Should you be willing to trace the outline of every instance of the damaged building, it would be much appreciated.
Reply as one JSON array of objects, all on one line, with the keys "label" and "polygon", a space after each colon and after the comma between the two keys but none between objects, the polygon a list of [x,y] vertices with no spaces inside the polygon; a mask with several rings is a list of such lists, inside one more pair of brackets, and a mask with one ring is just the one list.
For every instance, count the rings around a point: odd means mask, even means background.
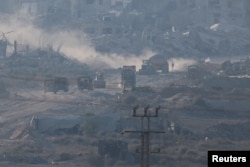
[{"label": "damaged building", "polygon": [[5,40],[0,39],[0,59],[2,59],[6,57],[7,43]]},{"label": "damaged building", "polygon": [[244,23],[245,13],[245,5],[246,1],[244,0],[236,0],[238,1],[230,0],[209,0],[207,5],[208,7],[208,14],[211,16],[209,22],[213,23],[222,22],[226,21],[231,24],[238,24],[242,25]]}]

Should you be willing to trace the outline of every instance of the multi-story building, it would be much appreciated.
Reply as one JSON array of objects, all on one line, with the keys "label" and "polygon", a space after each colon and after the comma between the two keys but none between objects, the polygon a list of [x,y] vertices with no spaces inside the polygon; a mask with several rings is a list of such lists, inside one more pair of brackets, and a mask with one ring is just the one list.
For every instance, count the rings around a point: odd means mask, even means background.
[{"label": "multi-story building", "polygon": [[224,22],[231,24],[243,25],[244,24],[245,12],[245,6],[246,0],[236,0],[238,1],[232,0],[208,0],[207,8],[208,16],[210,16],[208,19],[209,23]]},{"label": "multi-story building", "polygon": [[87,17],[90,15],[94,15],[106,13],[111,9],[111,0],[71,0],[71,16],[74,18],[81,18],[87,16]]},{"label": "multi-story building", "polygon": [[113,9],[121,10],[125,8],[130,4],[131,4],[132,0],[110,0],[111,6]]},{"label": "multi-story building", "polygon": [[20,8],[21,13],[26,14],[37,16],[38,15],[45,15],[49,13],[61,13],[70,14],[70,5],[71,5],[70,1],[66,0],[42,0],[44,1],[36,0],[19,0]]},{"label": "multi-story building", "polygon": [[183,26],[193,24],[210,25],[212,24],[221,22],[229,24],[234,24],[241,25],[245,24],[246,17],[246,10],[247,12],[246,6],[247,0],[180,0],[172,1],[174,0],[169,0],[169,2],[175,3],[175,10],[173,10],[170,14],[171,21],[173,25],[179,26]]},{"label": "multi-story building", "polygon": [[245,24],[246,26],[250,27],[250,1],[248,0],[246,0],[245,11]]},{"label": "multi-story building", "polygon": [[33,15],[34,16],[38,14],[38,1],[36,0],[23,0],[21,1],[20,2],[20,12],[23,14]]},{"label": "multi-story building", "polygon": [[[231,24],[243,25],[247,23],[250,25],[249,13],[250,5],[249,0],[42,0],[44,1],[36,0],[20,0],[21,12],[33,15],[39,15],[47,17],[50,21],[46,23],[56,23],[65,20],[80,22],[84,25],[84,29],[91,33],[97,32],[102,32],[107,33],[114,32],[114,30],[110,30],[110,27],[118,27],[113,24],[114,19],[114,13],[110,15],[110,11],[123,9],[129,5],[131,10],[135,9],[142,13],[142,26],[147,25],[155,26],[160,29],[164,29],[164,27],[171,25],[176,27],[176,29],[184,29],[190,25],[203,25],[207,26],[221,22]],[[130,17],[129,20],[133,20],[133,17],[139,17],[134,15],[128,15],[127,18]],[[64,21],[66,25],[68,21]],[[123,17],[118,19],[124,19]]]}]

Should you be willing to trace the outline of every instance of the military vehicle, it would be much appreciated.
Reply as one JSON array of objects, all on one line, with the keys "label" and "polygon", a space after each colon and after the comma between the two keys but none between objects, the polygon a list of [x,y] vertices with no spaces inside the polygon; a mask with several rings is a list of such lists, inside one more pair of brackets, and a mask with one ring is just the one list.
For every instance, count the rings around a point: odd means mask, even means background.
[{"label": "military vehicle", "polygon": [[207,63],[199,63],[201,64],[197,64],[188,66],[188,72],[187,77],[190,79],[199,80],[203,80],[204,78],[211,77],[211,76],[216,75],[216,71],[218,67],[217,67],[218,65],[217,64]]},{"label": "military vehicle", "polygon": [[248,65],[247,62],[246,64],[247,60],[245,61],[233,62],[233,63],[230,61],[225,61],[225,62],[221,64],[221,68],[224,72],[225,74],[230,76],[231,74],[231,76],[234,75],[246,75],[248,70]]},{"label": "military vehicle", "polygon": [[121,74],[121,84],[124,92],[125,91],[132,90],[136,85],[136,67],[134,66],[123,66]]},{"label": "military vehicle", "polygon": [[91,77],[92,76],[87,75],[85,76],[81,76],[77,78],[77,85],[79,90],[82,91],[85,89],[89,90],[93,90],[93,81]]},{"label": "military vehicle", "polygon": [[152,63],[151,63],[147,60],[143,60],[143,63],[140,70],[139,69],[139,74],[144,75],[153,75],[157,73]]},{"label": "military vehicle", "polygon": [[165,74],[169,72],[169,66],[168,62],[161,61],[157,61],[143,60],[143,63],[140,70],[139,69],[139,74],[142,75],[154,75],[158,73],[162,73]]},{"label": "military vehicle", "polygon": [[198,66],[196,65],[191,65],[189,66],[188,67],[188,78],[193,79],[195,79],[197,77],[198,73]]},{"label": "military vehicle", "polygon": [[100,72],[96,73],[96,76],[93,82],[94,89],[95,88],[105,88],[106,86],[106,81],[105,81],[103,73],[98,73]]},{"label": "military vehicle", "polygon": [[44,90],[45,94],[47,92],[54,92],[56,94],[58,91],[63,90],[64,92],[68,92],[69,88],[69,83],[67,78],[63,77],[56,77],[54,78],[50,78],[45,80],[44,83]]}]

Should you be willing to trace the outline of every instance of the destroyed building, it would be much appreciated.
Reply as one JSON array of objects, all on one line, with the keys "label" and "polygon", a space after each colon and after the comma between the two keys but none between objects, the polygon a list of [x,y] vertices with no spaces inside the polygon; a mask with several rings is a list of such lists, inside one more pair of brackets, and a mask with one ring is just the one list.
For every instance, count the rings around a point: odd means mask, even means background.
[{"label": "destroyed building", "polygon": [[[82,163],[86,166],[134,166],[139,163],[140,155],[133,152],[144,152],[140,139],[148,142],[149,150],[163,152],[157,156],[151,155],[151,166],[206,166],[206,149],[218,148],[223,149],[240,149],[249,146],[250,140],[249,135],[245,135],[249,124],[249,114],[250,78],[242,75],[250,75],[250,59],[238,62],[231,60],[221,65],[222,60],[227,56],[235,59],[242,55],[249,55],[250,37],[249,29],[245,28],[250,3],[244,0],[108,0],[20,0],[17,4],[19,14],[23,14],[25,21],[30,20],[32,26],[42,31],[41,35],[62,34],[62,45],[55,49],[57,42],[51,41],[51,45],[35,49],[24,40],[12,38],[13,46],[9,46],[6,39],[0,40],[0,94],[0,122],[1,126],[0,133],[0,164],[19,165],[28,166],[31,162],[30,158],[37,157],[46,160],[47,164],[54,165],[78,166]],[[144,137],[146,127],[141,125],[140,121],[130,117],[131,111],[135,104],[145,109],[138,116],[143,119],[147,116],[152,116],[154,109],[158,111],[160,105],[159,119],[150,121],[147,128],[153,131],[162,131],[169,132],[159,137],[150,134],[150,140]],[[105,79],[99,73],[93,81],[93,74],[97,65],[104,72]],[[120,135],[125,130],[131,131],[138,130],[141,134]],[[108,69],[102,69],[109,65],[109,59],[113,59],[115,66]],[[36,43],[40,42],[34,32],[30,31],[31,37]],[[140,53],[144,48],[149,48],[149,53]],[[78,62],[85,59],[89,65]],[[140,66],[139,63],[143,63],[140,71],[135,70]],[[75,34],[67,37],[67,32]],[[6,47],[10,53],[6,57]],[[109,58],[107,62],[98,60]],[[47,43],[46,37],[41,41]],[[79,60],[71,59],[71,55]],[[219,140],[219,136],[223,136],[223,140]],[[237,139],[245,139],[239,143]],[[26,38],[24,32],[21,38]],[[42,166],[42,161],[36,163]],[[8,32],[13,29],[0,31]],[[135,107],[131,112],[135,114]]]},{"label": "destroyed building", "polygon": [[6,57],[6,56],[7,42],[4,40],[0,40],[0,59],[2,59]]},{"label": "destroyed building", "polygon": [[246,3],[245,10],[246,8],[245,18],[245,22],[248,27],[250,27],[250,1],[247,1]]},{"label": "destroyed building", "polygon": [[[230,0],[181,0],[177,1],[169,0],[160,1],[124,0],[90,0],[82,1],[78,0],[62,1],[54,1],[48,0],[44,1],[30,0],[24,0],[19,2],[20,8],[21,13],[31,14],[32,15],[43,16],[49,13],[58,14],[68,16],[75,19],[83,19],[91,15],[95,15],[107,13],[112,10],[123,10],[125,7],[128,10],[137,10],[147,14],[165,13],[165,19],[170,18],[172,24],[178,27],[184,24],[189,24],[193,22],[200,24],[211,24],[225,21],[231,24],[244,24],[247,19],[249,4],[248,0],[236,0],[238,1]],[[180,17],[186,18],[185,22],[178,21]]]}]

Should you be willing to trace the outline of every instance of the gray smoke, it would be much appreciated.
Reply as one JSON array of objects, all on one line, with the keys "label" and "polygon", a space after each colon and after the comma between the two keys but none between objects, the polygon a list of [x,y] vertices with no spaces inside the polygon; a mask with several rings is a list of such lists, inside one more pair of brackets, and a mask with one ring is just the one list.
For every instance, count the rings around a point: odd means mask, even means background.
[{"label": "gray smoke", "polygon": [[[147,59],[156,54],[150,50],[145,49],[141,55],[128,55],[106,54],[98,53],[89,41],[87,36],[84,32],[76,31],[59,31],[51,33],[45,31],[41,29],[34,26],[33,23],[32,18],[23,17],[19,15],[15,15],[7,16],[0,16],[1,25],[0,23],[0,31],[5,32],[14,31],[6,35],[7,38],[12,44],[14,40],[17,40],[19,45],[28,45],[32,48],[45,48],[49,46],[55,50],[59,50],[63,53],[69,58],[76,59],[89,65],[94,68],[100,69],[105,68],[116,68],[121,67],[124,65],[136,65],[137,69],[139,69],[142,63],[142,59]],[[10,48],[8,52],[11,52]]]}]

